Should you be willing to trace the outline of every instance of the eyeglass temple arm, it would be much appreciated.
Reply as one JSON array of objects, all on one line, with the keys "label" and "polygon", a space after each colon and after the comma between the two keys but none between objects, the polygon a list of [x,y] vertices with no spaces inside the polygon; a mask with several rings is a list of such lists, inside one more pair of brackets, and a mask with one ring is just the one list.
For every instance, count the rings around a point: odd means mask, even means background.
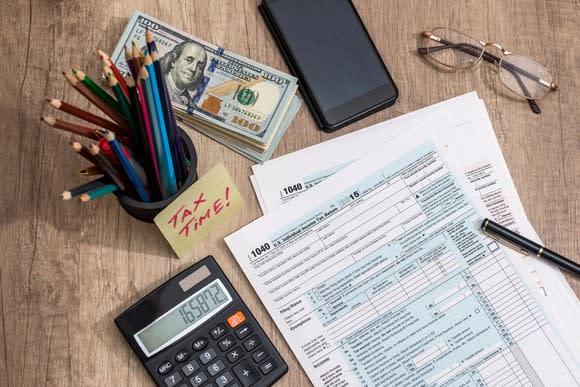
[{"label": "eyeglass temple arm", "polygon": [[[527,98],[528,103],[532,111],[537,114],[541,114],[541,110],[534,99],[530,99],[531,96],[521,77],[516,73],[519,72],[538,82],[540,78],[512,64],[501,62],[502,66],[512,73],[514,77],[522,89]],[[435,51],[450,48],[456,48],[464,52],[474,56],[479,56],[481,51],[479,47],[466,43],[460,43],[454,44],[444,40],[440,40],[444,45],[432,47],[428,50]],[[500,63],[500,58],[483,50],[482,58],[487,61],[493,63]],[[424,54],[428,53],[427,48],[418,48],[419,53]]]}]

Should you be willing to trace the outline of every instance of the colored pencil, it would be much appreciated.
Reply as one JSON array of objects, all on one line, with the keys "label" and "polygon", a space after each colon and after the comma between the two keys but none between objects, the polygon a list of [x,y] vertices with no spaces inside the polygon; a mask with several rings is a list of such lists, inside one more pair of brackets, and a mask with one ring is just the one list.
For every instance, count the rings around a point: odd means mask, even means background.
[{"label": "colored pencil", "polygon": [[135,123],[141,138],[141,143],[143,144],[142,153],[144,157],[145,167],[149,187],[152,191],[152,196],[156,199],[161,199],[161,194],[156,166],[156,163],[154,157],[151,153],[152,147],[149,143],[142,110],[141,97],[135,83],[135,81],[131,75],[126,76],[126,82],[128,87],[130,100]]},{"label": "colored pencil", "polygon": [[97,51],[103,63],[108,67],[110,67],[120,86],[126,96],[128,96],[128,89],[124,79],[122,75],[116,66],[112,61],[110,57],[103,51],[99,49]]},{"label": "colored pencil", "polygon": [[84,193],[94,189],[106,185],[109,180],[105,177],[101,177],[103,178],[96,179],[67,190],[61,194],[61,200],[69,200],[73,197]]},{"label": "colored pencil", "polygon": [[114,153],[108,141],[107,141],[104,137],[99,140],[98,146],[103,155],[105,156],[116,169],[120,169],[121,167],[120,163],[118,159]]},{"label": "colored pencil", "polygon": [[143,185],[136,172],[122,150],[120,143],[116,139],[114,133],[108,130],[104,137],[106,138],[120,162],[125,172],[129,178],[131,182],[135,188],[139,196],[143,202],[149,202],[150,198],[149,194]]},{"label": "colored pencil", "polygon": [[112,184],[107,184],[102,186],[101,186],[81,195],[80,200],[80,201],[85,202],[87,202],[101,197],[113,192],[117,190],[118,188],[116,185]]},{"label": "colored pencil", "polygon": [[69,143],[75,152],[79,153],[79,154],[87,160],[94,165],[98,165],[98,162],[88,149],[78,142],[74,141],[70,141]]},{"label": "colored pencil", "polygon": [[125,45],[124,51],[125,55],[125,59],[129,68],[131,74],[134,79],[136,79],[138,75],[138,71],[135,68],[135,66],[133,62],[131,50],[126,46]]},{"label": "colored pencil", "polygon": [[168,126],[167,131],[169,143],[171,149],[174,156],[173,159],[174,167],[177,180],[183,182],[188,173],[188,169],[186,163],[180,135],[172,107],[172,105],[161,68],[159,57],[153,33],[147,28],[146,39],[153,63],[156,75],[156,78],[166,125]]},{"label": "colored pencil", "polygon": [[111,68],[105,68],[105,75],[109,85],[112,89],[119,103],[124,114],[127,119],[128,124],[133,134],[133,136],[136,142],[136,149],[142,149],[141,138],[137,130],[131,111],[131,107],[117,80],[113,75],[112,72],[108,72]]},{"label": "colored pencil", "polygon": [[150,129],[152,134],[154,149],[156,157],[160,179],[162,198],[164,199],[171,196],[168,169],[168,160],[164,154],[165,151],[161,137],[161,132],[159,126],[159,120],[157,116],[157,111],[155,105],[153,93],[151,89],[151,82],[150,75],[144,65],[140,70],[140,77],[143,94],[146,104],[147,112],[149,119]]},{"label": "colored pencil", "polygon": [[78,80],[82,83],[90,90],[99,98],[108,105],[116,111],[122,115],[123,115],[119,102],[117,101],[101,87],[93,81],[90,77],[80,70],[76,69],[72,69],[73,74],[77,77]]},{"label": "colored pencil", "polygon": [[135,70],[139,75],[139,71],[143,64],[142,57],[141,53],[142,54],[134,41],[132,41],[132,58],[133,64],[135,68]]},{"label": "colored pencil", "polygon": [[91,91],[82,83],[75,77],[71,74],[64,72],[62,73],[67,80],[71,85],[76,90],[87,99],[100,110],[104,113],[114,121],[121,127],[126,130],[126,134],[130,132],[126,119],[123,117],[108,105],[101,100]]},{"label": "colored pencil", "polygon": [[168,193],[168,197],[174,195],[177,191],[176,178],[172,154],[169,144],[167,132],[167,127],[163,111],[163,106],[160,97],[154,68],[151,56],[147,54],[144,59],[144,63],[149,73],[149,78],[150,90],[153,95],[153,101],[157,119],[160,140],[163,151],[162,155],[165,159],[165,166],[167,175]]},{"label": "colored pencil", "polygon": [[90,147],[90,152],[95,158],[98,162],[98,166],[104,171],[122,191],[126,191],[127,186],[123,178],[114,166],[110,162],[108,158],[103,154],[100,151],[99,147],[93,144]]},{"label": "colored pencil", "polygon": [[89,166],[79,170],[79,174],[85,176],[104,175],[105,173],[100,167],[94,166]]},{"label": "colored pencil", "polygon": [[[123,169],[119,159],[113,150],[111,144],[104,138],[100,138],[98,146],[102,154],[110,161],[113,166],[122,171]],[[148,186],[147,177],[143,168],[135,159],[133,154],[129,150],[129,149],[121,145],[121,149],[126,158],[128,159],[142,183],[146,186]],[[120,174],[124,176],[126,175]]]},{"label": "colored pencil", "polygon": [[[137,90],[134,78],[130,75],[125,76],[125,81],[128,87],[129,97],[129,102],[131,109],[131,116],[132,116],[136,131],[136,136],[142,146],[141,152],[144,156],[148,156],[147,148],[147,141],[142,114],[141,113],[140,97]],[[148,157],[144,157],[145,159]]]},{"label": "colored pencil", "polygon": [[158,198],[162,198],[161,181],[159,171],[159,167],[156,154],[153,136],[147,107],[145,101],[145,94],[142,85],[143,81],[140,77],[146,75],[146,71],[143,67],[141,72],[136,85],[137,90],[139,94],[139,100],[144,127],[147,140],[146,145],[148,146],[149,152],[153,166],[155,175],[155,180],[154,180],[157,184],[157,191],[159,194]]},{"label": "colored pencil", "polygon": [[[122,142],[129,147],[132,148],[136,147],[136,144],[132,137],[129,137],[125,135],[120,135],[116,134],[118,140]],[[95,131],[99,136],[99,139],[103,137],[105,132],[107,132],[107,129],[101,128],[96,128]]]},{"label": "colored pencil", "polygon": [[101,117],[58,99],[47,99],[46,101],[50,103],[50,105],[56,109],[72,115],[79,118],[91,123],[99,126],[103,128],[111,130],[119,134],[123,134],[125,130],[117,124]]},{"label": "colored pencil", "polygon": [[54,117],[49,116],[41,117],[41,121],[50,126],[54,127],[58,129],[64,130],[77,135],[89,138],[95,140],[99,140],[100,136],[96,133],[95,129],[76,124],[58,119]]}]

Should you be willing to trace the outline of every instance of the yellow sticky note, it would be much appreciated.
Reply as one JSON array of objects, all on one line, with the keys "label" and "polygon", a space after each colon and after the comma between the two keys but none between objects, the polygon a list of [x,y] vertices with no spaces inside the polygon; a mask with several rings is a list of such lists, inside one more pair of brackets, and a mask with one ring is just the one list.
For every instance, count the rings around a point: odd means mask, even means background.
[{"label": "yellow sticky note", "polygon": [[155,217],[154,221],[179,258],[183,258],[194,246],[214,229],[244,207],[244,202],[223,164],[219,163],[181,194],[168,206]]}]

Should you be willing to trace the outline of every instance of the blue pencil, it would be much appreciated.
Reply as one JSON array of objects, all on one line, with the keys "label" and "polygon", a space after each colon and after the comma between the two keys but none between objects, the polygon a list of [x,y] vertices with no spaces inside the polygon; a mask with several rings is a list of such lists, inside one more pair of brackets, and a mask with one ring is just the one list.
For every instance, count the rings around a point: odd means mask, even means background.
[{"label": "blue pencil", "polygon": [[154,104],[154,98],[150,82],[150,76],[145,66],[142,66],[139,71],[139,81],[142,87],[144,100],[150,125],[152,141],[158,168],[162,200],[170,196],[169,183],[167,169],[167,159],[163,156],[164,150],[162,144],[156,111]]},{"label": "blue pencil", "polygon": [[148,71],[150,76],[149,78],[150,88],[153,94],[156,113],[160,133],[161,143],[163,151],[163,157],[165,157],[167,172],[169,193],[172,197],[177,191],[177,186],[175,172],[173,165],[172,154],[169,144],[163,111],[163,106],[161,103],[155,72],[155,71],[151,57],[148,53],[144,59],[144,63]]},{"label": "blue pencil", "polygon": [[139,196],[143,202],[150,202],[150,197],[148,193],[130,162],[125,155],[119,143],[115,138],[115,134],[107,129],[104,136],[111,146],[121,165],[125,171],[131,182],[134,186]]},{"label": "blue pencil", "polygon": [[146,36],[147,46],[152,59],[159,92],[164,112],[164,116],[168,132],[169,144],[173,151],[174,168],[178,182],[183,183],[188,174],[188,170],[184,155],[184,152],[179,131],[177,125],[174,115],[170,98],[167,89],[159,60],[159,56],[153,34],[151,30],[147,27]]}]

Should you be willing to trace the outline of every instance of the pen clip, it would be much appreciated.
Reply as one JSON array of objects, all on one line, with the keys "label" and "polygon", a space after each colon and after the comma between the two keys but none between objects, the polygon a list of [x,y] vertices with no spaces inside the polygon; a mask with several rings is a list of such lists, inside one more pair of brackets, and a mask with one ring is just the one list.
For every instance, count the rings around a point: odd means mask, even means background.
[{"label": "pen clip", "polygon": [[515,245],[505,240],[503,240],[499,238],[491,233],[487,231],[485,227],[483,227],[482,230],[487,236],[496,241],[510,248],[523,254],[524,255],[529,255],[529,252],[521,247]]}]

